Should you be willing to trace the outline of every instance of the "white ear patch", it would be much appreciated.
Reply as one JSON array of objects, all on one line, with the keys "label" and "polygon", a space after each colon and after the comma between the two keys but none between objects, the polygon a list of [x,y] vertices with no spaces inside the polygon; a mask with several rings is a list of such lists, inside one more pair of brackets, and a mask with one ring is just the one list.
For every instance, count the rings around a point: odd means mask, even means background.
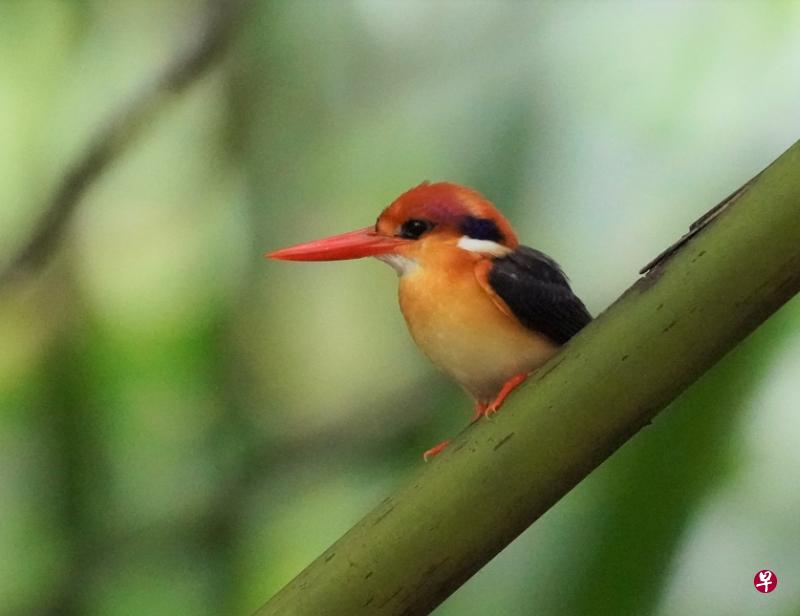
[{"label": "white ear patch", "polygon": [[457,244],[458,247],[471,252],[486,253],[496,257],[502,257],[507,255],[513,250],[494,241],[477,239],[471,238],[465,235],[460,238]]},{"label": "white ear patch", "polygon": [[379,255],[375,257],[391,266],[397,272],[398,276],[401,276],[412,271],[418,267],[417,262],[404,256],[388,253],[390,254]]}]

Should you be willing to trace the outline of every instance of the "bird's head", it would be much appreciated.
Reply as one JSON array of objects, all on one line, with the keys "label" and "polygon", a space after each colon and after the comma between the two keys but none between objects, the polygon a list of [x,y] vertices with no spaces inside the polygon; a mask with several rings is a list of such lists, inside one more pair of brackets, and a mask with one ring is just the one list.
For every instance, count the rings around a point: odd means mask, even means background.
[{"label": "bird's head", "polygon": [[473,258],[477,256],[503,256],[518,247],[518,241],[509,223],[490,202],[474,190],[447,182],[431,183],[425,182],[401,195],[382,212],[374,226],[301,244],[269,253],[265,256],[276,259],[302,261],[325,261],[351,259],[372,256],[387,262],[402,274],[416,266],[435,262],[445,263],[454,259]]}]

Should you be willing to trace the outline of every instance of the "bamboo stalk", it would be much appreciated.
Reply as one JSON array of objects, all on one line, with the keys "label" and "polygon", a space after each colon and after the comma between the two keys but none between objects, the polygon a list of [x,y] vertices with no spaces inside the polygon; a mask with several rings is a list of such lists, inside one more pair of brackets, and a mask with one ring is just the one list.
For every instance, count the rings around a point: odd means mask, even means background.
[{"label": "bamboo stalk", "polygon": [[754,329],[800,290],[800,141],[733,197],[634,285],[544,367],[491,421],[481,421],[464,431],[445,452],[420,470],[405,487],[386,499],[261,608],[257,615],[426,615],[469,578]]}]

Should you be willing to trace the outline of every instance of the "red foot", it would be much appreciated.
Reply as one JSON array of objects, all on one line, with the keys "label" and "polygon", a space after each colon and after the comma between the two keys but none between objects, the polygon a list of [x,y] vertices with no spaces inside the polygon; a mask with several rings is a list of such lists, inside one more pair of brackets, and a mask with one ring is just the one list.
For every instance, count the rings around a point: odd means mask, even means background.
[{"label": "red foot", "polygon": [[423,457],[424,461],[426,462],[432,457],[436,456],[450,444],[450,438],[440,443],[424,452]]},{"label": "red foot", "polygon": [[[499,410],[510,393],[527,379],[527,373],[521,373],[511,377],[503,386],[493,401],[487,405],[480,405],[480,403],[476,403],[476,414],[473,421],[482,416],[487,417]],[[479,415],[478,411],[479,405],[483,407]]]},{"label": "red foot", "polygon": [[474,407],[474,411],[473,415],[471,419],[471,423],[473,423],[481,418],[485,415],[488,405],[480,402],[476,401]]},{"label": "red foot", "polygon": [[[495,398],[491,403],[487,404],[476,401],[473,416],[471,422],[476,421],[482,417],[487,417],[499,410],[510,393],[526,380],[528,375],[527,373],[522,373],[513,376],[505,382]],[[437,455],[449,445],[451,441],[449,439],[440,443],[424,452],[423,458],[426,462],[431,458]]]}]

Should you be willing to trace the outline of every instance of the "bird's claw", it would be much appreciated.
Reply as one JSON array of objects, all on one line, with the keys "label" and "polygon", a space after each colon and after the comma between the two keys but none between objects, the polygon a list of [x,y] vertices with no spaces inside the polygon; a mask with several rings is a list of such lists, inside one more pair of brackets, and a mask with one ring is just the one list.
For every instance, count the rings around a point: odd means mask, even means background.
[{"label": "bird's claw", "polygon": [[[493,401],[487,404],[476,401],[472,420],[474,422],[483,417],[489,418],[494,414],[499,411],[508,395],[517,387],[526,380],[528,374],[518,374],[510,378],[503,386]],[[437,455],[450,444],[451,440],[446,440],[431,448],[424,452],[423,457],[425,462]]]},{"label": "bird's claw", "polygon": [[509,394],[527,379],[527,374],[522,373],[513,376],[504,384],[493,401],[488,404],[477,402],[475,406],[475,412],[473,416],[473,422],[482,417],[489,417],[499,411]]},{"label": "bird's claw", "polygon": [[495,402],[487,406],[482,414],[486,418],[490,418],[490,416],[499,411],[500,407],[502,403],[498,404]]},{"label": "bird's claw", "polygon": [[423,454],[423,459],[426,463],[431,458],[437,455],[449,445],[452,440],[449,439],[442,442],[427,450]]}]

